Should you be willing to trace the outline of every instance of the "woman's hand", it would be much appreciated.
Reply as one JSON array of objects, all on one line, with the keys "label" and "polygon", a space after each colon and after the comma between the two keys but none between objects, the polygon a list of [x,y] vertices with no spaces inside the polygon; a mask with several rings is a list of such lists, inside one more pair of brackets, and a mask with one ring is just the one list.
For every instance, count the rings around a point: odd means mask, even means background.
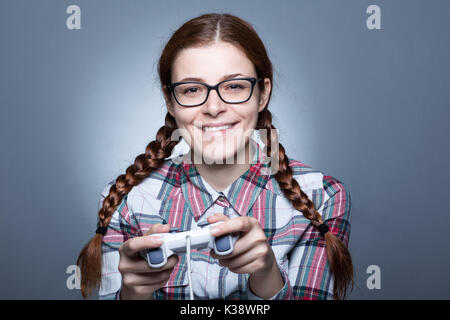
[{"label": "woman's hand", "polygon": [[214,258],[218,259],[220,265],[226,267],[231,271],[235,273],[250,273],[250,287],[252,292],[256,295],[262,298],[269,298],[276,294],[284,285],[278,265],[273,251],[268,242],[266,237],[257,220],[252,217],[243,216],[231,219],[222,214],[217,214],[207,218],[209,223],[214,223],[220,221],[224,221],[223,223],[214,227],[210,232],[216,237],[232,233],[240,233],[240,236],[236,242],[232,253],[225,256],[218,256],[212,249],[210,255]]},{"label": "woman's hand", "polygon": [[167,262],[163,267],[157,268],[151,268],[146,260],[139,255],[139,251],[161,247],[162,241],[157,237],[149,237],[147,236],[156,233],[165,233],[170,231],[170,225],[155,224],[147,231],[144,236],[132,238],[123,243],[119,249],[120,259],[118,269],[122,276],[122,284],[120,296],[121,299],[152,299],[153,292],[164,286],[167,282],[174,267],[178,262],[179,257],[175,255],[169,258]]}]

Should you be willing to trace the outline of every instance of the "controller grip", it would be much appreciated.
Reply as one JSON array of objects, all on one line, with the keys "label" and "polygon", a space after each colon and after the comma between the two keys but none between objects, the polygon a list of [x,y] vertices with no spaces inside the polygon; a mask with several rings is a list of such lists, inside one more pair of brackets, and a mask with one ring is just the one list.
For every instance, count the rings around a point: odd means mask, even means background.
[{"label": "controller grip", "polygon": [[149,250],[148,249],[147,255],[147,259],[150,266],[154,268],[157,268],[163,265],[165,265],[167,259],[165,258],[164,253],[162,248],[160,247],[161,248],[157,248]]},{"label": "controller grip", "polygon": [[230,235],[223,235],[225,236],[216,237],[214,241],[215,245],[214,251],[215,249],[216,254],[221,255],[225,255],[231,253],[233,250],[234,244],[233,237]]}]

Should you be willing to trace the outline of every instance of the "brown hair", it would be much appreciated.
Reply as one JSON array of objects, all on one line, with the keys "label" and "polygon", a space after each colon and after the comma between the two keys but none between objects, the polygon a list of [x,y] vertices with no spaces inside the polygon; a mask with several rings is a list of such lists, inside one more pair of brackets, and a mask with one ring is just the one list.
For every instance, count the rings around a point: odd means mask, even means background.
[{"label": "brown hair", "polygon": [[[176,56],[181,49],[191,47],[205,45],[218,40],[231,43],[239,47],[254,65],[258,78],[268,78],[273,82],[273,72],[271,63],[263,43],[252,26],[238,17],[228,14],[216,14],[212,13],[202,15],[186,22],[177,30],[173,34],[162,51],[158,66],[159,76],[162,90],[168,103],[171,95],[167,86],[171,81],[171,67]],[[135,162],[126,169],[126,173],[119,176],[111,187],[98,213],[99,219],[99,227],[107,227],[115,210],[126,194],[154,171],[159,168],[170,154],[177,141],[170,141],[171,133],[177,128],[175,120],[168,112],[165,118],[165,125],[159,129],[156,135],[156,139],[148,144],[145,152],[136,157]],[[279,143],[278,158],[279,162],[278,171],[274,176],[286,197],[292,202],[293,206],[316,226],[324,222],[314,204],[302,190],[295,179],[283,146]],[[349,252],[343,241],[328,231],[325,235],[327,258],[334,277],[334,299],[341,299],[345,298],[349,284],[354,285],[352,260]],[[81,270],[81,290],[83,297],[89,296],[99,284],[101,279],[101,254],[102,234],[96,234],[85,246],[80,253],[77,263]],[[271,93],[270,91],[268,103],[264,110],[259,113],[256,129],[266,129],[269,137],[271,136],[271,129],[275,129],[272,123],[272,115],[268,109]],[[268,156],[270,156],[270,138],[266,142]],[[259,84],[260,91],[265,88],[262,80]]]}]

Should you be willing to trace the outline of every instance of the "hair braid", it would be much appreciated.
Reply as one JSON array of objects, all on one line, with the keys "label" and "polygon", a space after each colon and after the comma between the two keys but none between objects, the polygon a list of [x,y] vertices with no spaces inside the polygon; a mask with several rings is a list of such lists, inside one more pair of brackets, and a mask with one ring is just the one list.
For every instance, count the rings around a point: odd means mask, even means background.
[{"label": "hair braid", "polygon": [[[156,135],[156,139],[148,144],[144,153],[137,156],[134,163],[127,168],[125,174],[118,176],[114,184],[109,188],[109,193],[103,201],[102,207],[98,213],[100,227],[107,227],[111,220],[113,214],[125,195],[129,193],[133,187],[139,184],[154,171],[159,168],[170,154],[177,142],[170,139],[173,131],[177,128],[174,118],[167,112],[165,120],[165,125],[160,128]],[[81,292],[84,297],[88,297],[99,284],[101,279],[101,252],[102,234],[96,234],[84,247],[81,251],[76,264],[80,266],[81,274]]]},{"label": "hair braid", "polygon": [[[283,193],[291,202],[296,209],[302,212],[303,216],[309,220],[316,227],[324,222],[322,217],[316,209],[315,205],[301,189],[297,181],[293,177],[292,169],[289,165],[289,161],[286,155],[284,147],[280,144],[278,144],[279,151],[271,158],[278,157],[279,166],[277,172],[274,176],[283,192]],[[352,260],[348,249],[340,239],[330,232],[326,232],[324,237],[326,242],[325,247],[330,268],[334,276],[334,286],[333,291],[334,299],[344,299],[346,296],[348,285],[354,286],[353,267]],[[272,116],[267,107],[261,112],[258,122],[257,129],[266,129],[268,138],[277,132],[270,129],[276,129],[272,123]],[[271,138],[265,140],[267,155],[271,157]]]}]

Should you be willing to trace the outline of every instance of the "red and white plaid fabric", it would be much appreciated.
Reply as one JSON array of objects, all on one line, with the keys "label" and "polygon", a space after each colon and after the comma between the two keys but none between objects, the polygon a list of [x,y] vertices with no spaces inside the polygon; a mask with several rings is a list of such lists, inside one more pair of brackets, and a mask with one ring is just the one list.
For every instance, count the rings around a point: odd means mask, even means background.
[{"label": "red and white plaid fabric", "polygon": [[[100,299],[118,299],[121,285],[121,275],[118,270],[119,256],[118,250],[121,244],[130,238],[143,235],[153,224],[162,223],[185,231],[199,228],[198,223],[206,221],[207,217],[216,213],[222,213],[231,218],[241,216],[251,216],[256,218],[266,235],[276,257],[284,282],[284,287],[270,299],[333,299],[333,276],[330,271],[325,248],[325,241],[318,231],[291,203],[283,194],[274,176],[261,174],[261,169],[268,166],[264,160],[266,156],[259,144],[251,140],[252,144],[257,146],[254,161],[249,170],[241,176],[222,192],[217,192],[199,174],[193,164],[185,160],[180,163],[169,157],[160,168],[131,190],[113,214],[107,233],[103,236],[102,253],[102,278],[99,294]],[[348,246],[350,229],[350,215],[351,201],[350,194],[341,181],[326,175],[296,160],[289,159],[289,165],[292,169],[294,177],[302,189],[314,203],[332,233],[336,235]],[[209,250],[192,250],[191,255],[192,283],[195,299],[260,299],[249,290],[248,284],[249,274],[236,274],[221,266],[209,254]],[[189,299],[189,294],[186,255],[182,255],[166,286],[154,292],[154,299]],[[113,182],[110,182],[102,192],[100,204],[106,196]]]}]

